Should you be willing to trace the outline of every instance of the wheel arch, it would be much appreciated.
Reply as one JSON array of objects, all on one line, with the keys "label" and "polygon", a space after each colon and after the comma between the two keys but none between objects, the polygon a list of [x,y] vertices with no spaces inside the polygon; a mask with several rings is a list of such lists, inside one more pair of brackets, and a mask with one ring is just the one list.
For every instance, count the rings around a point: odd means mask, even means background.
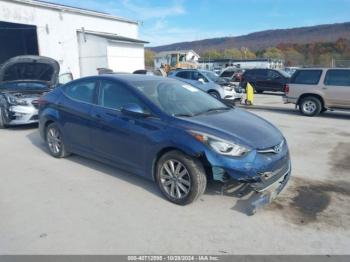
[{"label": "wheel arch", "polygon": [[299,105],[299,104],[302,100],[303,99],[306,97],[314,97],[319,99],[322,105],[322,108],[326,108],[325,100],[324,99],[321,95],[313,93],[304,93],[306,94],[302,94],[298,99],[296,103],[298,107]]},{"label": "wheel arch", "polygon": [[169,152],[174,151],[178,151],[184,154],[194,158],[198,160],[203,166],[205,170],[207,178],[211,178],[212,176],[212,171],[211,166],[204,153],[196,153],[185,149],[185,150],[175,146],[169,146],[163,148],[156,153],[156,155],[153,160],[152,167],[152,178],[155,182],[156,169],[159,159],[164,155]]}]

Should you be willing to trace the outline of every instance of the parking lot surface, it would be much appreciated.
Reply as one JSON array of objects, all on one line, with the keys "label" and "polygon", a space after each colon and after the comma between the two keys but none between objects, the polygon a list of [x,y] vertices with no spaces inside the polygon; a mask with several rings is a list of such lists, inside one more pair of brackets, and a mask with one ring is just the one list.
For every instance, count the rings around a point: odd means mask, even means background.
[{"label": "parking lot surface", "polygon": [[194,204],[183,207],[171,204],[162,197],[154,183],[114,168],[77,156],[58,160],[49,156],[36,127],[18,127],[0,131],[0,254],[191,254],[349,254],[350,238],[350,113],[328,112],[316,118],[303,117],[290,105],[283,105],[279,95],[256,95],[255,107],[247,109],[270,121],[280,128],[288,140],[293,163],[293,171],[291,181],[275,202],[249,217],[244,208],[245,200],[229,194],[222,194],[220,183],[210,183],[207,192]]}]

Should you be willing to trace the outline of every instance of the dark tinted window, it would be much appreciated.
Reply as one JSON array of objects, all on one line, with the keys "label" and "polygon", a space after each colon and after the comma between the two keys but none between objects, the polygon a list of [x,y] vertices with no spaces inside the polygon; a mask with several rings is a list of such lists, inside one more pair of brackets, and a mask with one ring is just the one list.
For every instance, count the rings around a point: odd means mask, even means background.
[{"label": "dark tinted window", "polygon": [[268,77],[272,79],[277,79],[282,77],[278,72],[271,70],[269,70],[268,73]]},{"label": "dark tinted window", "polygon": [[325,85],[344,86],[350,86],[350,70],[328,70],[328,71],[325,78]]},{"label": "dark tinted window", "polygon": [[128,104],[137,104],[144,108],[143,103],[129,90],[124,86],[116,82],[110,81],[101,81],[100,103],[99,104],[104,107],[114,109],[120,110],[122,107]]},{"label": "dark tinted window", "polygon": [[88,103],[93,103],[96,89],[96,82],[94,81],[80,81],[67,85],[64,89],[64,91],[67,96],[73,99]]},{"label": "dark tinted window", "polygon": [[178,72],[176,75],[177,77],[186,79],[190,79],[190,76],[189,71],[180,71],[182,72]]},{"label": "dark tinted window", "polygon": [[254,69],[252,70],[248,70],[245,72],[245,76],[253,76],[266,77],[267,75],[267,70],[261,69]]},{"label": "dark tinted window", "polygon": [[293,75],[292,80],[291,78],[291,83],[298,84],[314,85],[318,84],[322,73],[322,70],[297,70]]},{"label": "dark tinted window", "polygon": [[219,76],[222,77],[229,77],[229,78],[233,77],[233,76],[235,73],[235,71],[225,71]]}]

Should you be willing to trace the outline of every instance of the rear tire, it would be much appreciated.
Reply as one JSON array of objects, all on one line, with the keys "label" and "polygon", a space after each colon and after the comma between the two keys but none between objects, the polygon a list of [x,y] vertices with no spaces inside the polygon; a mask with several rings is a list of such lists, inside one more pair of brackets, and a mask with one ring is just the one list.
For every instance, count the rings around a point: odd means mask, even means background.
[{"label": "rear tire", "polygon": [[170,151],[162,156],[159,160],[157,164],[155,178],[160,190],[167,200],[178,205],[186,205],[191,203],[200,197],[205,192],[207,183],[207,179],[205,171],[201,163],[196,159],[184,154],[179,151]]},{"label": "rear tire", "polygon": [[62,134],[62,133],[59,127],[56,123],[52,123],[47,126],[47,127],[45,131],[46,143],[50,153],[53,157],[58,158],[63,158],[68,156],[69,154],[66,150],[66,148],[63,141]]},{"label": "rear tire", "polygon": [[311,117],[316,116],[320,114],[323,107],[322,106],[322,102],[317,97],[311,96],[307,96],[309,97],[302,98],[300,102],[299,103],[299,109],[302,115]]},{"label": "rear tire", "polygon": [[0,108],[0,129],[6,129],[7,127],[5,119],[5,116],[2,108]]}]

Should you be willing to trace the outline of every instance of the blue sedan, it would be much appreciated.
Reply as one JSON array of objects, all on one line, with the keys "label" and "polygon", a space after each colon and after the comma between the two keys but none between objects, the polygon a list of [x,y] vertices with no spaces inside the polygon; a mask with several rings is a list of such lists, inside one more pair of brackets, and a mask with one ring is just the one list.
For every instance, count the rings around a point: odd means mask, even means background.
[{"label": "blue sedan", "polygon": [[40,133],[53,157],[62,158],[72,153],[103,162],[155,181],[166,198],[173,203],[184,205],[191,203],[205,192],[208,180],[226,181],[236,181],[247,184],[258,193],[273,189],[275,195],[281,191],[288,180],[291,168],[289,152],[286,140],[278,129],[263,119],[243,110],[228,106],[204,92],[190,85],[174,79],[140,75],[103,75],[93,77],[83,78],[57,88],[40,99],[39,121]]}]

